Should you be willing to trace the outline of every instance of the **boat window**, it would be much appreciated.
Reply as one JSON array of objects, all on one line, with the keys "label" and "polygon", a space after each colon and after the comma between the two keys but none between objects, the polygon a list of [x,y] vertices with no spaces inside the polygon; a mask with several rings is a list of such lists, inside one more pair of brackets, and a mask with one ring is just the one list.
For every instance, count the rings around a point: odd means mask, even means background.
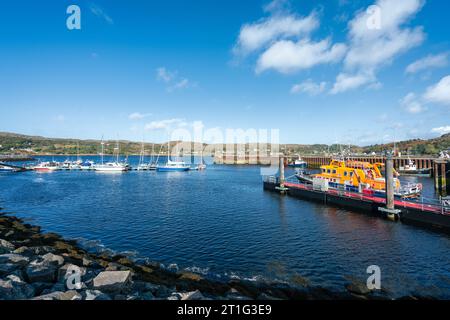
[{"label": "boat window", "polygon": [[329,169],[328,168],[327,173],[331,173],[331,170]]},{"label": "boat window", "polygon": [[346,170],[344,173],[344,176],[347,176],[348,174],[348,172]]},{"label": "boat window", "polygon": [[336,170],[333,170],[333,174],[336,174]]}]

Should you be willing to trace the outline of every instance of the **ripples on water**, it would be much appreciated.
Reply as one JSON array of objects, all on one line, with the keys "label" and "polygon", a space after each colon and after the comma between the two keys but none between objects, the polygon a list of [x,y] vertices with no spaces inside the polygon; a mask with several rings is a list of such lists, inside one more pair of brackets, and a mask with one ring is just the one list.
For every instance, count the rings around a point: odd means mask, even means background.
[{"label": "ripples on water", "polygon": [[[57,172],[46,174],[30,172],[12,175],[0,175],[1,205],[41,226],[47,231],[57,232],[68,238],[84,238],[88,246],[102,245],[117,251],[127,251],[168,265],[173,264],[196,272],[254,279],[261,277],[276,279],[289,279],[296,274],[306,278],[313,284],[341,290],[349,277],[355,277],[363,281],[367,278],[366,269],[369,265],[380,265],[382,273],[382,285],[396,295],[417,291],[450,298],[450,238],[446,235],[345,210],[304,201],[263,191],[259,167],[211,166],[204,172],[171,173],[133,172],[121,174],[110,174],[91,172]],[[432,181],[421,179],[428,189],[432,191]]]}]

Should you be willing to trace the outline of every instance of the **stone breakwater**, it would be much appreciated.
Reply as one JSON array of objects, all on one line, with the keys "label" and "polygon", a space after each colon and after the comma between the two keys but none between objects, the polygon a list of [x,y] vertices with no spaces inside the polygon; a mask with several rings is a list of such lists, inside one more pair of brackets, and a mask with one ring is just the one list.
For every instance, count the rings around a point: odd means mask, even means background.
[{"label": "stone breakwater", "polygon": [[280,299],[300,299],[304,300],[325,299],[379,299],[384,297],[371,293],[363,283],[351,283],[341,292],[335,292],[319,287],[310,287],[305,279],[299,277],[294,285],[288,285],[284,283],[273,283],[232,280],[221,282],[205,279],[201,275],[189,272],[170,272],[157,263],[141,263],[134,261],[123,255],[89,253],[78,245],[76,241],[63,239],[60,235],[52,233],[42,233],[40,227],[31,225],[18,218],[0,212],[0,300],[32,299],[37,300],[203,300],[219,299],[232,300],[257,299],[261,300]]}]

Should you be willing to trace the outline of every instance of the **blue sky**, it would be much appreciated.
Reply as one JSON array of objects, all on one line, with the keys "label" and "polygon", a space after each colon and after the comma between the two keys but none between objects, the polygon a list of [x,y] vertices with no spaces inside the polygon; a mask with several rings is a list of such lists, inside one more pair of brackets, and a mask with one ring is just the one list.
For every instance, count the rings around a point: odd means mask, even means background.
[{"label": "blue sky", "polygon": [[[413,138],[427,138],[450,132],[450,44],[448,36],[450,4],[446,1],[431,0],[325,1],[298,0],[286,1],[235,0],[157,1],[18,1],[2,3],[0,13],[0,130],[53,137],[102,138],[140,139],[166,141],[168,129],[200,127],[207,129],[279,129],[281,143],[351,143],[363,145]],[[66,9],[73,3],[81,8],[81,30],[68,30]]]}]

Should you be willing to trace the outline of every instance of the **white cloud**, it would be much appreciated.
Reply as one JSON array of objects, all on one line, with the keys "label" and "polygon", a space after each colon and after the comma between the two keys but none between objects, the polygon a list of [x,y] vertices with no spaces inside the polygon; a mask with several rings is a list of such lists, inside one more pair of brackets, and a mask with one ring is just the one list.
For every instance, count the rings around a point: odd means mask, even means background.
[{"label": "white cloud", "polygon": [[429,55],[410,64],[406,69],[406,73],[410,73],[410,74],[425,70],[432,68],[435,68],[444,67],[448,65],[448,53],[444,53],[440,54],[434,55]]},{"label": "white cloud", "polygon": [[332,94],[336,94],[361,87],[362,86],[370,84],[376,86],[375,77],[370,73],[360,73],[356,74],[340,73],[337,77],[332,89],[330,92]]},{"label": "white cloud", "polygon": [[450,105],[450,75],[441,79],[438,83],[434,85],[429,87],[426,91],[423,97],[427,102],[434,103],[442,104],[446,105]]},{"label": "white cloud", "polygon": [[[335,93],[357,88],[364,85],[372,85],[377,81],[375,75],[379,68],[390,63],[399,55],[421,44],[425,40],[425,35],[421,27],[412,28],[404,27],[404,24],[414,17],[415,14],[420,11],[424,3],[422,0],[378,0],[370,10],[364,11],[360,11],[349,23],[349,49],[344,60],[344,66],[347,73],[354,73],[354,76],[338,77],[337,82],[333,90]],[[351,85],[345,86],[338,84],[339,80],[347,80],[352,79]],[[379,25],[369,23],[374,18],[374,14],[379,14]],[[364,82],[360,74],[370,74],[372,82],[368,76]]]},{"label": "white cloud", "polygon": [[318,42],[312,42],[309,40],[305,39],[294,42],[290,40],[281,40],[275,43],[260,56],[257,63],[256,71],[259,73],[269,69],[273,69],[282,73],[291,73],[303,69],[307,69],[319,64],[330,63],[334,63],[341,60],[345,54],[346,50],[346,46],[343,44],[338,44],[332,45],[330,40],[326,39]]},{"label": "white cloud", "polygon": [[413,114],[417,114],[423,112],[425,109],[422,105],[415,93],[411,92],[405,96],[405,97],[400,100],[400,103],[404,109],[408,112]]},{"label": "white cloud", "polygon": [[172,86],[171,86],[166,89],[170,92],[180,89],[184,89],[188,88],[192,86],[189,80],[187,79],[182,79],[180,80]]},{"label": "white cloud", "polygon": [[184,119],[178,118],[172,118],[174,119],[169,119],[157,121],[153,121],[145,125],[145,129],[149,131],[152,130],[169,130],[177,128],[184,127],[188,125],[186,121]]},{"label": "white cloud", "polygon": [[450,133],[450,125],[448,126],[446,126],[434,128],[430,131],[433,133],[436,133],[440,135],[442,135]]},{"label": "white cloud", "polygon": [[297,84],[295,84],[291,89],[291,93],[295,94],[296,93],[306,93],[313,96],[321,93],[325,90],[327,83],[325,82],[316,83],[314,82],[310,79],[309,79],[301,83]]},{"label": "white cloud", "polygon": [[190,88],[192,87],[196,87],[197,85],[196,83],[192,83],[189,79],[180,77],[178,76],[178,72],[174,71],[170,71],[168,70],[164,67],[160,67],[156,69],[157,75],[157,79],[167,84],[166,88],[168,92],[172,92],[177,90]]},{"label": "white cloud", "polygon": [[157,75],[157,79],[159,80],[167,83],[171,81],[175,76],[175,74],[169,71],[164,67],[160,67],[156,69]]},{"label": "white cloud", "polygon": [[104,20],[109,24],[114,24],[114,22],[112,18],[99,6],[93,3],[89,5],[89,8],[92,13],[98,17],[102,18]]},{"label": "white cloud", "polygon": [[139,112],[136,112],[132,113],[127,117],[131,120],[141,120],[147,117],[151,116],[151,114],[150,113],[144,114],[143,114]]},{"label": "white cloud", "polygon": [[237,43],[234,49],[234,53],[244,55],[248,54],[261,48],[275,40],[284,39],[291,37],[297,37],[301,35],[307,35],[319,26],[319,21],[314,12],[306,17],[300,17],[290,14],[285,15],[280,14],[266,18],[254,23],[246,24],[241,28]]}]

